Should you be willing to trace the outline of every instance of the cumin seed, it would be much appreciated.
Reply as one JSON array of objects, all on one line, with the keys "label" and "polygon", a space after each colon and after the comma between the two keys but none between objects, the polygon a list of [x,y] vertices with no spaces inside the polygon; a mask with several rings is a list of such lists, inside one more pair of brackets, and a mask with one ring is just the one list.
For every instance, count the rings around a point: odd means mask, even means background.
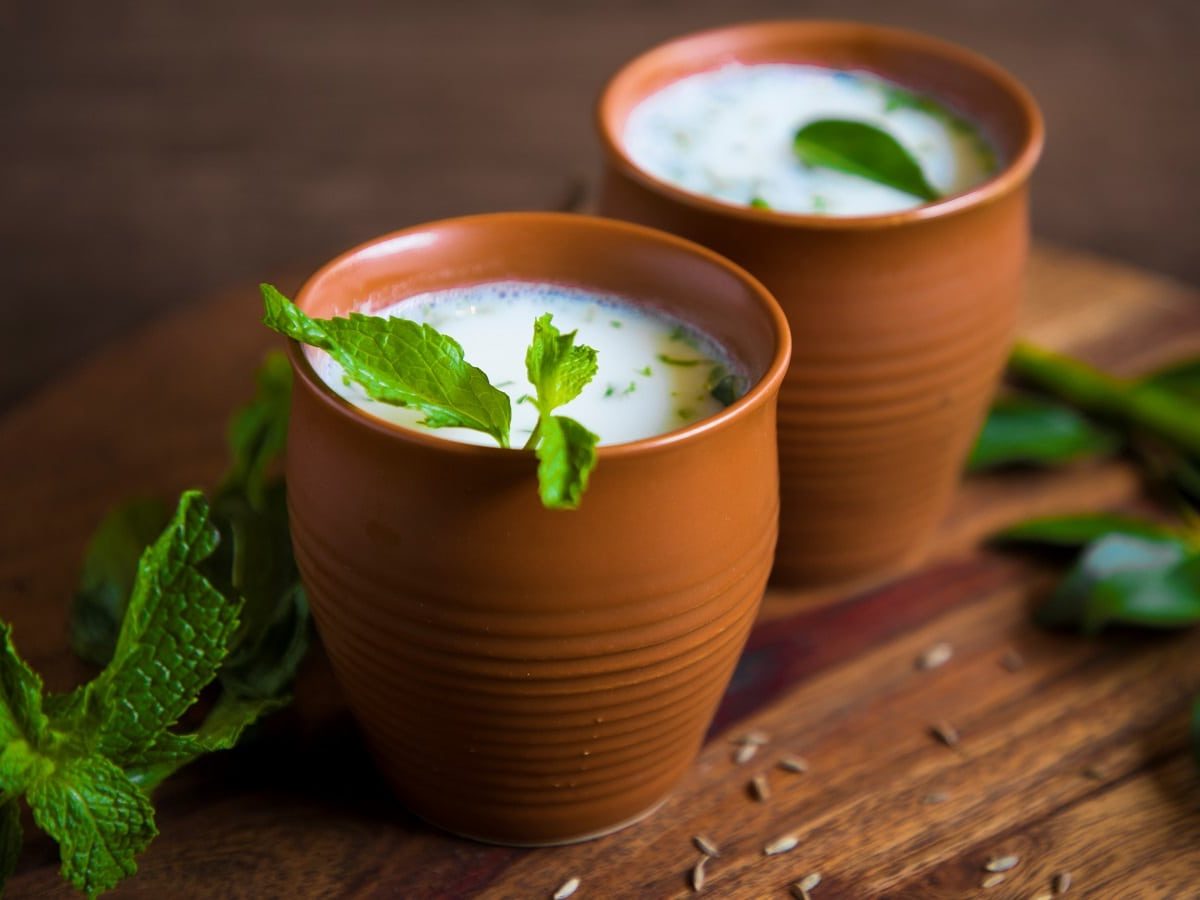
[{"label": "cumin seed", "polygon": [[717,846],[703,835],[695,835],[692,839],[694,846],[704,855],[711,858],[719,858],[721,854]]},{"label": "cumin seed", "polygon": [[572,877],[562,884],[555,892],[552,896],[552,900],[566,900],[576,892],[580,885],[580,879],[577,877]]},{"label": "cumin seed", "polygon": [[733,756],[733,761],[738,765],[743,765],[750,761],[757,754],[759,745],[755,743],[741,743],[738,747]]},{"label": "cumin seed", "polygon": [[709,857],[706,855],[702,855],[695,864],[692,869],[690,874],[691,884],[693,892],[698,892],[703,889],[706,879],[706,874],[705,867]]},{"label": "cumin seed", "polygon": [[1019,862],[1019,857],[1012,855],[1007,855],[999,857],[992,857],[984,866],[985,870],[993,873],[1006,872],[1016,867]]},{"label": "cumin seed", "polygon": [[949,721],[943,720],[930,726],[930,731],[934,737],[948,747],[954,747],[959,744],[960,736],[956,728]]},{"label": "cumin seed", "polygon": [[821,882],[822,878],[820,872],[812,872],[803,878],[798,884],[799,888],[804,892],[808,892],[814,890]]},{"label": "cumin seed", "polygon": [[930,670],[940,667],[950,660],[953,654],[952,644],[942,641],[933,645],[919,655],[916,661],[916,669],[921,670]]},{"label": "cumin seed", "polygon": [[769,735],[761,731],[751,731],[733,739],[734,743],[745,745],[745,744],[764,745],[770,742]]},{"label": "cumin seed", "polygon": [[1072,882],[1072,878],[1070,872],[1065,871],[1055,874],[1052,880],[1052,888],[1055,895],[1065,894],[1070,889]]},{"label": "cumin seed", "polygon": [[984,889],[989,889],[998,885],[1006,880],[1006,874],[997,872],[999,873],[990,874],[981,881],[980,887]]},{"label": "cumin seed", "polygon": [[763,774],[757,774],[751,781],[749,786],[754,799],[760,802],[765,802],[771,797],[771,792],[767,777]]},{"label": "cumin seed", "polygon": [[798,838],[792,834],[788,834],[779,837],[764,846],[763,853],[767,856],[772,856],[786,853],[794,849],[798,846]]},{"label": "cumin seed", "polygon": [[925,795],[922,799],[922,803],[929,805],[939,804],[945,802],[949,799],[949,795],[947,793],[940,791],[936,791]]},{"label": "cumin seed", "polygon": [[807,773],[809,770],[809,765],[806,759],[802,757],[794,755],[790,755],[782,758],[778,762],[778,767],[788,772],[799,774]]}]

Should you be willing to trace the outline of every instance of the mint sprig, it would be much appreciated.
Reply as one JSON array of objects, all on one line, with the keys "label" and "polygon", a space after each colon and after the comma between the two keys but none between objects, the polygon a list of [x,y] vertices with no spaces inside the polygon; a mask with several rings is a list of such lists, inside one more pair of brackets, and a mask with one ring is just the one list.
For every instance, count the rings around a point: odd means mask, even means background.
[{"label": "mint sprig", "polygon": [[483,371],[465,361],[462,348],[457,342],[428,325],[394,317],[386,318],[353,313],[344,318],[312,319],[269,284],[260,285],[266,311],[264,322],[273,330],[306,344],[325,350],[340,364],[350,379],[361,385],[369,397],[381,402],[417,409],[426,416],[421,423],[431,428],[462,427],[490,434],[501,447],[508,447],[512,408],[508,396],[492,385]]},{"label": "mint sprig", "polygon": [[142,555],[109,665],[90,682],[67,694],[46,694],[40,679],[17,654],[8,625],[0,623],[0,869],[0,875],[10,871],[21,842],[15,799],[23,794],[37,824],[59,843],[63,877],[88,896],[97,896],[137,870],[135,858],[157,834],[147,790],[169,771],[161,763],[181,764],[189,759],[181,751],[215,749],[223,741],[208,739],[211,730],[227,741],[264,711],[267,704],[239,701],[231,695],[220,718],[192,735],[171,730],[217,674],[238,625],[242,603],[219,592],[201,571],[220,539],[201,493],[186,491],[166,529]]},{"label": "mint sprig", "polygon": [[543,504],[548,508],[573,509],[578,507],[596,461],[598,436],[570,417],[553,415],[553,410],[574,400],[597,373],[597,353],[592,347],[575,344],[577,332],[562,334],[552,323],[552,316],[546,313],[535,321],[533,338],[525,356],[528,377],[535,390],[534,403],[540,416],[526,447],[534,447],[539,463],[539,491]]},{"label": "mint sprig", "polygon": [[824,167],[854,175],[888,186],[928,201],[938,200],[941,195],[927,180],[916,157],[895,138],[883,129],[862,121],[837,119],[822,119],[810,122],[797,131],[793,140],[794,154],[806,165]]},{"label": "mint sprig", "polygon": [[[462,346],[430,326],[399,318],[386,318],[352,313],[349,318],[311,319],[271,285],[261,285],[266,311],[265,324],[290,338],[326,350],[372,399],[400,406],[412,406],[426,415],[420,424],[430,427],[465,427],[491,435],[502,448],[510,447],[511,403],[507,395],[491,384],[484,372],[466,361]],[[598,437],[577,421],[553,412],[577,397],[597,372],[596,350],[575,343],[576,333],[562,334],[553,326],[551,314],[536,319],[533,339],[526,353],[526,368],[539,418],[524,448],[534,450],[538,460],[539,496],[548,509],[577,509],[595,464]]]}]

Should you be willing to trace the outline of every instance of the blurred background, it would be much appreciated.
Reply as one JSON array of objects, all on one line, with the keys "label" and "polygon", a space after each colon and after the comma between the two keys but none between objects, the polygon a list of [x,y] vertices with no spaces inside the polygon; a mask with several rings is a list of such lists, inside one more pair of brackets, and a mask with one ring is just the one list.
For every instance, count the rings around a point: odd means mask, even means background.
[{"label": "blurred background", "polygon": [[558,0],[404,2],[400,0],[2,0],[0,18],[0,409],[10,406],[89,351],[172,309],[265,279],[296,279],[330,256],[372,235],[424,220],[477,211],[561,207],[597,165],[591,106],[606,77],[628,58],[669,36],[733,21],[778,17],[854,18],[910,27],[968,45],[1006,66],[1032,89],[1048,118],[1048,149],[1035,181],[1035,231],[1040,238],[1114,257],[1200,285],[1200,118],[1200,3],[1195,0],[769,0],[582,3]]}]

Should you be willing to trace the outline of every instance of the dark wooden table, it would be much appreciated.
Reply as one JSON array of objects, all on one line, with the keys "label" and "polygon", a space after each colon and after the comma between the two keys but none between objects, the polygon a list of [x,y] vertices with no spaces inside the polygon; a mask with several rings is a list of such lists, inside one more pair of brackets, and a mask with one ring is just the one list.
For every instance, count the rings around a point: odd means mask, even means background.
[{"label": "dark wooden table", "polygon": [[[1072,873],[1071,897],[1187,899],[1200,886],[1200,776],[1188,754],[1185,715],[1200,686],[1200,634],[1115,634],[1094,640],[1043,632],[1029,624],[1029,604],[1054,578],[1047,566],[981,549],[980,537],[1022,516],[1143,504],[1134,472],[1117,462],[1059,472],[972,478],[962,490],[925,564],[897,580],[825,597],[772,590],[701,758],[654,818],[616,835],[570,848],[519,850],[480,845],[438,833],[404,813],[375,774],[320,655],[314,656],[297,689],[297,705],[273,719],[259,741],[200,762],[168,782],[156,796],[161,834],[116,896],[155,898],[247,897],[543,898],[571,876],[583,879],[577,898],[687,896],[686,874],[697,858],[690,837],[703,833],[723,850],[708,868],[707,894],[720,897],[786,897],[788,884],[814,870],[824,877],[813,898],[955,898],[979,895],[985,860],[1014,853],[1021,861],[987,897],[1032,898],[1047,891],[1055,873]],[[249,391],[252,369],[274,338],[258,325],[257,295],[249,287],[198,305],[113,345],[0,418],[0,616],[14,624],[19,649],[61,690],[87,674],[66,650],[65,613],[84,539],[108,505],[128,495],[211,484],[223,464],[222,422]],[[1085,256],[1042,247],[1034,257],[1024,333],[1127,373],[1200,347],[1200,306],[1194,293],[1169,281]],[[11,897],[64,896],[54,846],[42,836],[28,836]],[[769,735],[769,743],[746,765],[733,764],[731,739],[752,729]],[[935,671],[917,671],[915,658],[939,640],[953,645],[953,658]],[[962,733],[953,750],[933,740],[927,728],[943,718]],[[763,844],[790,831],[801,841],[789,855],[763,857]],[[766,803],[751,800],[746,783],[767,772],[773,794]],[[788,752],[808,759],[808,774],[789,774],[774,766]],[[1000,664],[1011,650],[1025,661],[1016,672]]]}]

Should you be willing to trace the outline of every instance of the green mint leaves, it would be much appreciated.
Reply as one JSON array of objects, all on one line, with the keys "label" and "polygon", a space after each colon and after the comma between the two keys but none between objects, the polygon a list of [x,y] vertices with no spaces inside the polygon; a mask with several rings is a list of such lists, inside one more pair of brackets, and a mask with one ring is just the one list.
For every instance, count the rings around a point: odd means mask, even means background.
[{"label": "green mint leaves", "polygon": [[490,434],[502,448],[508,446],[512,407],[506,394],[492,386],[484,372],[466,362],[460,344],[429,326],[399,318],[384,318],[353,313],[347,318],[311,319],[271,285],[260,285],[266,309],[265,324],[277,332],[330,353],[351,379],[362,386],[370,398],[390,404],[415,408],[426,416],[422,424],[432,428],[463,427]]},{"label": "green mint leaves", "polygon": [[592,347],[575,345],[576,331],[563,335],[553,325],[550,313],[536,319],[533,338],[525,356],[528,379],[535,389],[534,402],[539,413],[539,419],[527,445],[534,447],[538,460],[539,491],[544,506],[556,509],[574,509],[578,507],[596,461],[596,445],[599,438],[574,419],[553,415],[553,410],[573,400],[597,373],[597,353]]},{"label": "green mint leaves", "polygon": [[[974,450],[972,468],[1014,466],[1061,466],[1079,459],[1125,454],[1138,462],[1145,476],[1176,503],[1183,524],[1171,525],[1107,512],[1040,518],[1012,526],[994,537],[998,542],[1070,552],[1075,559],[1058,585],[1035,612],[1036,621],[1048,627],[1068,627],[1091,635],[1111,626],[1171,629],[1200,625],[1200,358],[1187,359],[1140,379],[1118,379],[1081,361],[1025,343],[1018,343],[1009,359],[1009,376],[1028,393],[997,399]],[[1200,703],[1198,699],[1192,728],[1195,753],[1200,762]]]},{"label": "green mint leaves", "polygon": [[[205,729],[193,736],[170,730],[216,675],[239,623],[240,600],[226,598],[200,571],[217,547],[218,534],[202,494],[186,491],[165,530],[140,557],[109,665],[92,681],[65,695],[45,695],[40,678],[17,655],[8,625],[0,625],[0,874],[6,874],[21,845],[15,798],[24,795],[36,823],[59,843],[63,876],[82,892],[94,897],[136,870],[135,858],[156,835],[153,810],[145,790],[156,781],[144,778],[148,765],[169,756],[180,762],[179,748],[207,748]],[[263,705],[226,700],[232,708],[217,725],[223,734],[236,734],[263,711]]]},{"label": "green mint leaves", "polygon": [[[466,362],[461,345],[427,325],[400,318],[386,318],[352,313],[349,318],[311,319],[272,286],[261,285],[266,311],[265,324],[284,335],[329,352],[351,380],[358,383],[373,400],[419,409],[425,416],[421,424],[430,427],[464,427],[490,434],[502,448],[510,447],[511,404],[507,395],[491,384],[484,372]],[[576,398],[597,372],[597,354],[593,348],[575,344],[576,332],[561,335],[548,313],[535,320],[533,339],[526,353],[526,370],[536,393],[530,398],[539,412],[538,421],[525,447],[534,450],[538,460],[539,494],[547,509],[577,509],[596,461],[597,436],[576,421],[552,412]]]},{"label": "green mint leaves", "polygon": [[871,124],[855,120],[823,119],[810,122],[797,131],[793,140],[793,152],[805,165],[825,167],[861,177],[896,189],[928,201],[937,200],[942,194],[927,181],[916,157],[889,133]]}]

